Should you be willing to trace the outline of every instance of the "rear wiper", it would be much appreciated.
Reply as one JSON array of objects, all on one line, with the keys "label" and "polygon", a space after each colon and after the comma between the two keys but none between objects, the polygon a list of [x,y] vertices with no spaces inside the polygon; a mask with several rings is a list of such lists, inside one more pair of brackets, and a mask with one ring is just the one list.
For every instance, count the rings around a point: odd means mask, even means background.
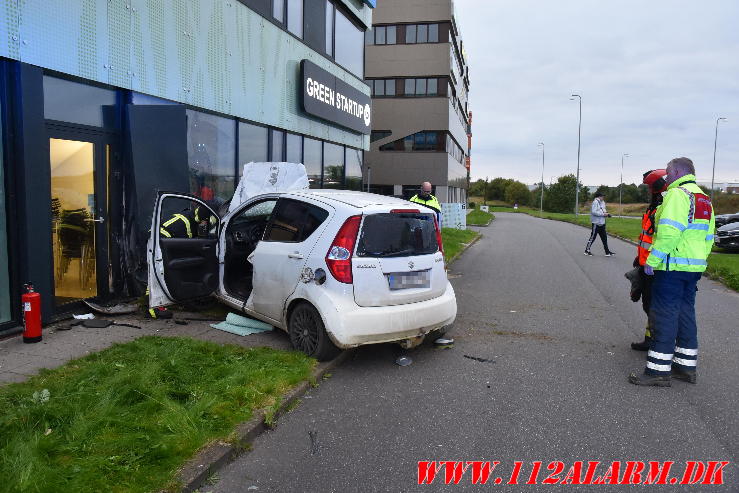
[{"label": "rear wiper", "polygon": [[387,257],[398,256],[416,252],[415,251],[415,249],[407,249],[405,250],[396,251],[390,252],[386,252],[376,255],[379,257]]}]

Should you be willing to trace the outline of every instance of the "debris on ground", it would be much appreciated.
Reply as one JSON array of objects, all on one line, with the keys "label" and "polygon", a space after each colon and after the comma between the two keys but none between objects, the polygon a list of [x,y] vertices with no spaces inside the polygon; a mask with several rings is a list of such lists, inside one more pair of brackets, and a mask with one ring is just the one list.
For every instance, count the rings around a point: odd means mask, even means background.
[{"label": "debris on ground", "polygon": [[220,330],[242,336],[263,332],[270,331],[274,328],[266,323],[253,319],[232,313],[230,313],[226,316],[226,320],[218,324],[211,324],[211,327]]},{"label": "debris on ground", "polygon": [[82,300],[88,307],[97,312],[109,315],[117,315],[135,313],[139,308],[139,304],[135,302],[124,303],[118,302],[110,305],[100,304],[87,300]]},{"label": "debris on ground", "polygon": [[489,359],[478,357],[467,355],[466,354],[462,357],[469,359],[480,362],[487,363],[495,363],[495,361],[491,359]]},{"label": "debris on ground", "polygon": [[86,313],[88,314],[73,315],[73,318],[77,320],[83,320],[94,319],[95,317],[93,313]]},{"label": "debris on ground", "polygon": [[453,338],[441,337],[434,341],[434,346],[437,348],[449,349],[453,346],[455,342]]},{"label": "debris on ground", "polygon": [[412,363],[412,359],[409,357],[404,355],[399,357],[398,357],[395,362],[397,365],[402,366],[408,366]]}]

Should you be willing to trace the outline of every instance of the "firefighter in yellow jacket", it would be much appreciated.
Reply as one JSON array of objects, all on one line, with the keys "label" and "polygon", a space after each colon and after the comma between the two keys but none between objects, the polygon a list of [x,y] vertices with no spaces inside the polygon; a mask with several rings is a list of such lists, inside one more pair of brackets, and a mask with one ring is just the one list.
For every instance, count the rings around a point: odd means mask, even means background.
[{"label": "firefighter in yellow jacket", "polygon": [[712,247],[715,228],[713,208],[710,199],[695,183],[695,167],[690,159],[682,157],[668,162],[665,180],[669,185],[662,204],[657,210],[655,215],[656,227],[654,240],[644,267],[645,274],[654,276],[650,314],[654,325],[651,344],[647,356],[646,367],[643,373],[631,372],[628,380],[635,385],[670,386],[672,378],[695,384],[698,348],[695,302],[697,283],[707,266],[707,259]]}]

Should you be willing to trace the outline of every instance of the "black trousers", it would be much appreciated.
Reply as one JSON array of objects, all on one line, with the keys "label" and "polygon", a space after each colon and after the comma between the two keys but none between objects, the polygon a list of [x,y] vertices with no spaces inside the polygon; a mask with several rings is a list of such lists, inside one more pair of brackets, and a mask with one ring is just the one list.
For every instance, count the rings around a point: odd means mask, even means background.
[{"label": "black trousers", "polygon": [[598,235],[600,236],[604,247],[605,253],[610,253],[607,242],[607,237],[605,224],[601,225],[591,224],[591,235],[586,246],[586,251],[590,251],[593,243]]},{"label": "black trousers", "polygon": [[642,293],[641,298],[643,310],[647,315],[647,326],[645,335],[648,337],[652,337],[652,331],[654,324],[650,314],[652,295],[652,285],[654,276],[649,276],[644,273],[643,265],[640,269],[640,274],[642,285]]}]

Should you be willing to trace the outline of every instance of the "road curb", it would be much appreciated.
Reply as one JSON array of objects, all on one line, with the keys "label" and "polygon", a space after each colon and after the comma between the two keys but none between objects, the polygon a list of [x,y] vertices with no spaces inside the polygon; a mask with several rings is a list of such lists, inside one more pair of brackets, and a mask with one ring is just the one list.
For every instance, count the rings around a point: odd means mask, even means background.
[{"label": "road curb", "polygon": [[[244,453],[248,451],[253,440],[264,432],[272,428],[265,423],[267,412],[264,408],[256,411],[254,417],[248,421],[237,425],[235,432],[236,438],[233,443],[219,442],[213,443],[200,450],[195,457],[188,461],[177,474],[175,480],[182,485],[180,490],[184,493],[192,493],[202,486],[212,475]],[[287,413],[290,408],[309,390],[314,382],[319,383],[325,375],[345,362],[354,352],[350,349],[343,352],[330,362],[319,363],[313,371],[309,380],[303,381],[284,395],[281,403],[275,413],[269,419],[275,420]]]},{"label": "road curb", "polygon": [[448,267],[450,265],[456,260],[468,249],[478,241],[482,238],[483,234],[478,232],[478,236],[476,237],[464,246],[455,256],[450,259],[447,263]]}]

